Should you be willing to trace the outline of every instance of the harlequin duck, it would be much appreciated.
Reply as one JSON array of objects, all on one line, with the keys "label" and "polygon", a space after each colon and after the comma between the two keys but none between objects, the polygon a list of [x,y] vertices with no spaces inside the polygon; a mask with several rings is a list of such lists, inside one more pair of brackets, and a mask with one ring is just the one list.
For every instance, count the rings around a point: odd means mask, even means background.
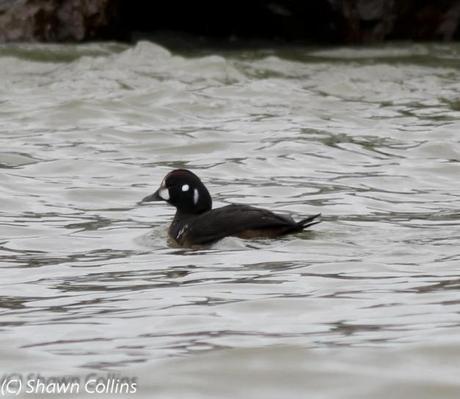
[{"label": "harlequin duck", "polygon": [[170,237],[181,246],[191,246],[211,244],[227,236],[234,236],[242,238],[271,238],[301,231],[306,228],[320,222],[321,213],[296,222],[289,216],[276,214],[268,210],[240,204],[233,204],[212,210],[212,199],[206,187],[196,175],[189,170],[181,169],[176,169],[167,174],[156,192],[144,198],[141,202],[159,201],[163,200],[176,207],[176,213],[168,232]]}]

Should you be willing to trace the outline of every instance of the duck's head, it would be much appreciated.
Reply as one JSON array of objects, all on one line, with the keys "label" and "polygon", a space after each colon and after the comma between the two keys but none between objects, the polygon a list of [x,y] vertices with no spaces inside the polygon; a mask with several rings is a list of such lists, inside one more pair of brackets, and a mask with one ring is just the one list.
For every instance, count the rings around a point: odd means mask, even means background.
[{"label": "duck's head", "polygon": [[164,201],[176,207],[179,212],[190,214],[199,214],[207,211],[212,208],[212,200],[208,190],[197,176],[189,170],[183,169],[177,169],[168,173],[164,178],[158,190],[143,199],[142,202],[159,201]]}]

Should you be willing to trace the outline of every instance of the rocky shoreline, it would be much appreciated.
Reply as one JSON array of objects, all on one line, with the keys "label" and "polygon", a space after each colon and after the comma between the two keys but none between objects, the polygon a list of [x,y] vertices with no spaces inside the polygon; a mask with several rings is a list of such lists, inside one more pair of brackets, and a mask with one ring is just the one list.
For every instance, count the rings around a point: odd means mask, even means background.
[{"label": "rocky shoreline", "polygon": [[411,40],[420,41],[443,40],[455,40],[460,38],[460,0],[421,1],[405,0],[313,0],[246,1],[238,0],[227,3],[209,1],[183,2],[170,1],[165,4],[156,2],[128,2],[124,0],[0,0],[0,42],[32,41],[47,42],[77,42],[95,40],[115,40],[130,41],[140,34],[154,34],[160,31],[179,32],[196,36],[228,41],[256,39],[306,43],[369,43],[390,40]]}]

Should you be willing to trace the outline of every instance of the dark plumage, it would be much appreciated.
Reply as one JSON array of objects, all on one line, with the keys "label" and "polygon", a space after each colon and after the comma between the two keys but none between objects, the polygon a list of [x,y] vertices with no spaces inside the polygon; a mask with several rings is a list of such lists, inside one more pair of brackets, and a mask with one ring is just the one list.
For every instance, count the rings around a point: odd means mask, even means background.
[{"label": "dark plumage", "polygon": [[212,210],[212,199],[207,189],[198,177],[193,173],[184,169],[177,169],[167,174],[157,191],[151,195],[144,198],[142,202],[163,200],[176,207],[176,213],[173,221],[169,229],[169,234],[172,239],[182,246],[189,246],[210,244],[228,236],[234,236],[242,238],[272,238],[301,231],[306,228],[320,222],[320,214],[314,215],[297,222],[289,216],[276,214],[268,210],[246,205],[234,204]]}]

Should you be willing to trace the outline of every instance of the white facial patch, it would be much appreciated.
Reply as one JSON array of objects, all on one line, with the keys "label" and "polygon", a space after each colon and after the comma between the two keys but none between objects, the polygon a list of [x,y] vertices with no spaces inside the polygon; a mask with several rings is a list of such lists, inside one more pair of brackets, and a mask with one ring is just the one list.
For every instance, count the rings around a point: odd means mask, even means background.
[{"label": "white facial patch", "polygon": [[198,203],[199,198],[199,194],[197,189],[194,189],[193,201],[195,205]]},{"label": "white facial patch", "polygon": [[188,184],[184,184],[182,187],[182,191],[185,192],[187,192],[189,189],[190,188]]},{"label": "white facial patch", "polygon": [[166,188],[161,188],[159,191],[159,195],[163,200],[168,201],[170,198],[169,190]]}]

